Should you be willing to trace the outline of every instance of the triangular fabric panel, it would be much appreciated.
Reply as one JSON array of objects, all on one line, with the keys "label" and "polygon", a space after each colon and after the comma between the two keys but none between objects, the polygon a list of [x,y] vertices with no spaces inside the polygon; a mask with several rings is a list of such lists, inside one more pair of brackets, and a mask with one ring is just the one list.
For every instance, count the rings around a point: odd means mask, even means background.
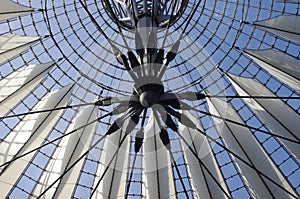
[{"label": "triangular fabric panel", "polygon": [[[238,156],[267,176],[295,195],[297,195],[290,186],[289,184],[268,155],[256,139],[253,134],[248,128],[227,122],[223,122],[223,120],[212,117],[216,127],[223,139],[227,148],[229,149]],[[246,185],[254,192],[251,193],[253,198],[272,198],[272,195],[281,198],[293,198],[293,197],[261,175],[255,170],[251,168],[240,160],[233,156],[232,157],[236,162],[246,180],[250,184]],[[207,99],[209,109],[212,114],[233,120],[243,124],[243,121],[233,108],[232,108],[224,101],[215,98]]]},{"label": "triangular fabric panel", "polygon": [[300,17],[295,15],[289,15],[287,16],[283,15],[275,18],[267,19],[268,20],[254,22],[254,25],[258,25],[260,29],[261,28],[264,29],[274,34],[282,37],[288,40],[289,40],[300,43]]},{"label": "triangular fabric panel", "polygon": [[[284,137],[298,141],[300,137],[299,133],[300,125],[299,123],[300,119],[298,114],[294,112],[291,108],[279,99],[243,99],[245,102],[251,109],[259,118],[262,122],[271,132]],[[251,95],[256,96],[271,96],[276,97],[272,92],[267,89],[261,84],[252,80],[252,79],[235,76],[231,74],[227,74],[227,76],[231,82],[238,94],[242,96],[247,96]],[[290,151],[293,154],[298,158],[300,158],[299,144],[294,143],[280,138],[281,141]],[[289,123],[293,121],[295,123]]]},{"label": "triangular fabric panel", "polygon": [[[95,188],[100,178],[101,177],[116,151],[118,150],[117,154],[111,164],[109,168],[100,183],[93,197],[94,198],[124,198],[126,190],[126,181],[128,165],[129,155],[130,139],[130,135],[127,136],[120,148],[119,144],[125,135],[124,131],[119,130],[105,138],[103,146],[103,150],[101,154],[100,161],[101,163],[97,169],[96,176],[94,182],[93,188]],[[123,123],[122,129],[126,128],[127,124],[128,124],[128,120]]]},{"label": "triangular fabric panel", "polygon": [[4,78],[0,80],[0,116],[4,116],[8,112],[15,106],[26,96],[42,81],[44,77],[54,65],[54,61],[49,63],[43,64],[29,65],[16,71]]},{"label": "triangular fabric panel", "polygon": [[174,177],[172,171],[171,162],[171,158],[168,151],[162,143],[158,135],[160,130],[153,114],[151,113],[148,124],[145,126],[144,131],[145,135],[147,135],[142,149],[144,154],[143,159],[145,183],[145,198],[169,198],[176,199],[176,193],[174,183]]},{"label": "triangular fabric panel", "polygon": [[271,75],[275,77],[285,84],[286,84],[290,87],[296,91],[300,93],[300,72],[299,68],[300,64],[300,60],[297,59],[285,53],[277,51],[271,50],[245,50],[244,52],[252,59],[263,68],[268,71]]},{"label": "triangular fabric panel", "polygon": [[[39,113],[26,116],[14,129],[0,144],[0,165],[10,160],[38,147],[43,143],[62,114],[63,110],[57,111],[43,113]],[[3,171],[0,177],[0,191],[2,196],[6,196],[17,181],[19,177],[27,166],[31,159],[34,157],[35,153],[31,153],[9,164],[7,168]],[[52,92],[43,98],[34,108],[34,110],[41,110],[52,109],[56,107],[61,107],[66,106],[72,90],[73,85],[69,85],[59,90]]]},{"label": "triangular fabric panel", "polygon": [[33,9],[28,7],[23,6],[13,2],[10,0],[1,0],[0,3],[0,21],[15,17],[21,15],[25,13],[29,13],[33,11]]},{"label": "triangular fabric panel", "polygon": [[[63,138],[53,154],[53,158],[49,161],[45,170],[39,180],[39,182],[34,189],[33,194],[37,196],[44,190],[49,187],[52,183],[84,153],[88,150],[90,144],[93,136],[96,129],[97,122],[95,122],[86,127],[74,132],[70,135]],[[77,181],[80,175],[80,171],[82,167],[84,162],[84,158],[73,167],[62,179],[59,183],[57,183],[45,193],[45,198],[71,198],[76,186]],[[91,106],[81,110],[77,115],[72,121],[66,132],[67,133],[71,132],[83,126],[92,121],[96,120],[97,116],[97,107]]]},{"label": "triangular fabric panel", "polygon": [[18,36],[20,35],[7,34],[9,35],[1,35],[0,38],[0,64],[8,60],[22,52],[26,49],[30,47],[33,43],[37,42],[40,38],[41,37]]},{"label": "triangular fabric panel", "polygon": [[[179,132],[185,139],[189,146],[181,139],[181,144],[183,147],[183,152],[186,160],[187,166],[187,170],[190,176],[194,176],[190,180],[194,191],[198,198],[211,198],[216,199],[227,198],[226,194],[221,190],[205,168],[198,161],[198,160],[190,150],[189,147],[190,147],[195,151],[202,162],[206,167],[212,174],[228,195],[230,195],[224,180],[213,153],[210,145],[206,137],[196,130],[194,129],[188,128],[179,123]],[[187,111],[183,111],[182,113],[189,117],[197,126],[198,122],[197,120],[193,115]],[[203,128],[198,125],[199,130]],[[209,191],[212,195],[210,197]]]},{"label": "triangular fabric panel", "polygon": [[[275,118],[291,132],[295,134],[298,139],[300,138],[300,131],[299,133],[300,125],[300,116],[292,109],[286,104],[279,99],[255,99],[259,104]],[[250,78],[245,78],[239,77],[229,74],[227,74],[230,78],[238,84],[248,95],[253,96],[276,96],[269,91],[266,87]]]}]

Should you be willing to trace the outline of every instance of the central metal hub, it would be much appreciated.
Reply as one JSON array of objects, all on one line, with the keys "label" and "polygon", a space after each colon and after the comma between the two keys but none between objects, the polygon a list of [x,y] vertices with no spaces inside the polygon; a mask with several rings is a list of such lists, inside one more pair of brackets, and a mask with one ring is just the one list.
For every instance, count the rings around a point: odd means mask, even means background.
[{"label": "central metal hub", "polygon": [[[131,30],[136,28],[135,25],[137,21],[144,17],[150,17],[154,16],[154,20],[157,24],[157,26],[163,28],[167,26],[170,20],[170,25],[177,21],[183,13],[186,8],[188,4],[188,0],[179,0],[175,1],[163,0],[158,1],[148,0],[102,0],[103,6],[108,15],[115,23],[119,25],[123,28]],[[174,13],[170,13],[173,9]]]},{"label": "central metal hub", "polygon": [[147,91],[143,93],[142,93],[140,97],[140,102],[145,108],[150,107],[157,103],[159,97],[158,93],[151,91]]},{"label": "central metal hub", "polygon": [[139,96],[139,100],[142,106],[143,106],[146,108],[150,107],[156,104],[157,103],[159,98],[164,91],[164,88],[162,84],[150,83],[146,84],[141,86],[136,90]]}]

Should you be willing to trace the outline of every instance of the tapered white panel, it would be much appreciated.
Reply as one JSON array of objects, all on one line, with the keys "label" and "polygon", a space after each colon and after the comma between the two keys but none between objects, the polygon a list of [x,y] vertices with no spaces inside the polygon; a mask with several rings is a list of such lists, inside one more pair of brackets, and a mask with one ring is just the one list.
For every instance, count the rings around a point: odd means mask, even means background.
[{"label": "tapered white panel", "polygon": [[36,42],[41,38],[39,37],[34,37],[22,36],[10,34],[6,35],[1,35],[0,38],[0,64],[10,59],[23,51],[28,48],[35,42]]},{"label": "tapered white panel", "polygon": [[174,183],[172,170],[171,163],[171,158],[168,151],[162,143],[159,137],[159,128],[157,122],[153,120],[155,119],[152,113],[148,123],[145,127],[145,135],[147,136],[143,145],[143,150],[144,154],[143,158],[143,162],[145,178],[145,192],[146,198],[176,198]]},{"label": "tapered white panel", "polygon": [[262,21],[254,22],[255,25],[259,25],[259,29],[260,28],[264,29],[274,34],[282,37],[288,40],[291,40],[295,42],[300,42],[300,17],[295,15],[291,15],[285,16],[286,15],[283,15],[270,19]]},{"label": "tapered white panel", "polygon": [[15,3],[10,0],[1,0],[0,3],[0,21],[3,20],[4,20],[21,15],[25,13],[29,13],[33,11],[33,9],[28,7],[23,6],[19,4]]},{"label": "tapered white panel", "polygon": [[[98,167],[94,184],[94,188],[107,167],[109,168],[100,183],[93,197],[98,199],[107,198],[124,198],[126,189],[126,180],[128,167],[128,163],[130,142],[130,135],[127,136],[120,148],[119,144],[125,135],[124,131],[119,130],[105,138],[103,147],[103,151],[101,154],[99,167]],[[109,166],[109,162],[111,161],[114,155],[117,150],[118,150],[117,154],[114,159]],[[122,129],[125,129],[128,123],[128,119],[123,125]]]},{"label": "tapered white panel", "polygon": [[[97,121],[83,128],[82,127],[88,123],[96,119],[97,115],[97,108],[91,106],[81,110],[74,119],[66,131],[66,133],[72,132],[75,130],[75,132],[70,135],[63,138],[53,154],[52,159],[48,162],[47,166],[33,192],[37,196],[41,193],[47,188],[67,169],[84,153],[88,150],[90,143],[96,129]],[[80,162],[79,162],[64,176],[60,182],[55,184],[50,190],[46,192],[45,197],[48,198],[71,198],[73,193],[76,186],[76,183],[80,175],[80,170],[84,162],[84,158],[82,158]]]},{"label": "tapered white panel", "polygon": [[26,67],[20,69],[14,72],[1,80],[0,81],[0,116],[3,116],[15,106],[37,86],[41,82],[44,77],[44,75],[48,73],[51,68],[54,64],[54,62],[49,62],[51,63],[44,64],[30,65]]},{"label": "tapered white panel", "polygon": [[299,71],[300,62],[299,60],[285,53],[277,51],[271,50],[245,50],[244,52],[258,64],[263,68],[269,72],[270,74],[278,79],[282,82],[286,84],[293,89],[298,92],[300,92],[300,69]]},{"label": "tapered white panel", "polygon": [[[263,105],[264,103],[259,102],[266,102],[269,100],[249,99],[244,98],[244,101],[259,118],[262,122],[272,133],[297,141],[299,138],[299,132],[297,131],[294,132],[289,130],[288,126],[284,126],[281,122],[276,119],[272,113],[275,112],[270,109],[265,109]],[[227,73],[227,76],[233,85],[238,94],[242,96],[247,96],[250,94],[244,89],[243,84],[238,84],[242,81],[245,81],[246,84],[249,83],[249,79],[238,77]],[[299,144],[294,143],[283,139],[279,139],[287,148],[293,154],[298,158],[300,158]],[[274,102],[273,107],[280,106],[283,110],[277,113],[279,114],[288,114],[288,112],[294,112],[285,104],[279,100],[270,100],[269,104]],[[256,95],[272,96],[276,96],[271,92],[265,88]],[[253,88],[260,88],[264,86],[260,84],[251,80],[250,85],[256,86]],[[293,117],[294,115],[299,122],[299,117],[296,113],[290,116]],[[293,124],[297,126],[297,123]],[[294,134],[292,136],[291,132]]]},{"label": "tapered white panel", "polygon": [[[12,159],[38,147],[43,143],[62,114],[62,110],[60,111],[56,111],[36,114],[28,115],[15,127],[13,131],[9,133],[7,137],[1,142],[0,147],[0,165]],[[17,181],[19,177],[27,166],[27,165],[33,157],[35,153],[31,153],[17,160],[12,162],[2,173],[0,177],[0,192],[2,196],[6,196],[9,192],[12,187]],[[42,99],[34,108],[34,110],[40,110],[51,109],[57,107],[61,107],[66,105],[68,101],[73,85],[69,85],[59,90],[52,92]]]},{"label": "tapered white panel", "polygon": [[[216,125],[217,130],[218,130],[223,138],[227,148],[248,163],[273,180],[278,183],[287,190],[296,195],[295,193],[266,152],[258,142],[252,133],[248,128],[227,122],[223,126],[219,124],[223,122],[223,121],[219,119],[213,118],[213,120]],[[249,184],[249,188],[253,191],[253,198],[256,198],[255,194],[262,198],[273,198],[272,194],[278,198],[294,198],[285,192],[277,186],[241,161],[240,159],[233,157],[233,158],[237,163],[243,175],[246,179]],[[215,115],[230,119],[244,124],[244,123],[235,110],[230,107],[226,102],[216,98],[212,98],[207,100],[210,112]]]},{"label": "tapered white panel", "polygon": [[[255,101],[259,103],[264,109],[266,111],[272,115],[283,126],[291,133],[289,134],[293,134],[299,139],[300,137],[300,131],[299,133],[300,125],[300,116],[292,109],[287,105],[284,103],[279,99],[255,99]],[[275,96],[273,93],[264,86],[261,84],[251,79],[247,78],[238,77],[230,74],[227,74],[231,79],[232,80],[249,95],[252,96]]]},{"label": "tapered white panel", "polygon": [[[218,166],[210,145],[206,137],[195,129],[188,128],[179,123],[179,132],[185,139],[188,145],[182,140],[181,141],[187,165],[187,170],[189,174],[192,178],[190,179],[193,189],[197,195],[197,198],[209,198],[211,197],[216,199],[227,198],[226,194],[230,196],[226,185],[224,179]],[[192,119],[195,124],[198,124],[197,120],[192,114],[187,111],[182,112],[191,119]],[[216,183],[213,179],[209,172],[205,169],[203,165],[210,171],[213,176],[221,186],[224,189],[225,193],[222,190]],[[196,152],[202,163],[202,165],[190,150],[189,147],[190,147]],[[199,125],[197,125],[199,129],[203,128]],[[209,191],[212,195],[210,197]]]}]

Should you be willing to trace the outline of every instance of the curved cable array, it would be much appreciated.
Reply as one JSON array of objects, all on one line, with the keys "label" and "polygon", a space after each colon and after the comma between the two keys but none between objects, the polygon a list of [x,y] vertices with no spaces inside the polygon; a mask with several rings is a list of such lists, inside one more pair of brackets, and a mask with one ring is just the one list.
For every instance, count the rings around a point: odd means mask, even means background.
[{"label": "curved cable array", "polygon": [[300,191],[299,148],[300,76],[299,69],[300,35],[299,1],[220,0],[216,1],[196,0],[167,1],[149,0],[101,0],[66,0],[62,1],[48,0],[35,1],[27,0],[1,0],[0,6],[0,196],[10,198],[258,198],[298,198]]}]

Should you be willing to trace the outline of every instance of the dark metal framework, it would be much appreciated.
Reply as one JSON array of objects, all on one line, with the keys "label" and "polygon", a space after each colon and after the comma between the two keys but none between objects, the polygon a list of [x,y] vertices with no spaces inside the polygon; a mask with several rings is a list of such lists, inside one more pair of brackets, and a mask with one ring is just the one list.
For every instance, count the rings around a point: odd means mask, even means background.
[{"label": "dark metal framework", "polygon": [[[107,12],[107,13],[114,22],[125,28],[129,29],[134,31],[135,25],[129,18],[134,18],[135,24],[142,16],[147,16],[151,17],[151,12],[154,8],[153,4],[156,3],[157,5],[157,9],[156,13],[155,20],[159,25],[157,26],[164,28],[169,25],[169,19],[171,20],[170,25],[172,25],[179,19],[181,15],[185,10],[188,4],[188,0],[176,1],[160,1],[162,0],[156,1],[149,0],[145,1],[143,0],[135,1],[117,1],[105,0],[101,2],[103,2],[103,6]],[[132,10],[132,15],[128,17],[127,9]],[[172,12],[173,5],[174,7],[175,12]],[[132,6],[136,6],[136,10],[134,7]]]},{"label": "dark metal framework", "polygon": [[[5,138],[22,119],[25,115],[34,114],[33,106],[52,90],[62,87],[72,82],[77,82],[68,107],[64,107],[64,112],[42,147],[36,149],[34,157],[10,193],[10,198],[43,197],[31,194],[38,182],[61,138],[67,136],[66,128],[81,106],[89,106],[95,97],[103,99],[97,105],[118,97],[131,96],[135,82],[128,76],[128,70],[118,62],[112,52],[111,47],[116,46],[121,52],[136,49],[134,42],[136,36],[133,31],[134,24],[118,19],[127,17],[124,8],[119,5],[114,7],[109,6],[118,1],[103,0],[103,2],[92,0],[66,1],[44,0],[40,2],[28,0],[17,0],[18,3],[41,10],[12,19],[0,22],[0,34],[40,35],[43,39],[18,56],[0,65],[0,78],[2,79],[27,63],[44,63],[48,61],[56,60],[56,67],[51,70],[43,82],[4,117],[0,118],[1,140]],[[157,35],[158,40],[162,41],[167,37],[161,48],[166,50],[165,56],[183,32],[184,44],[170,62],[161,81],[166,92],[179,93],[186,91],[201,92],[205,90],[209,91],[211,96],[219,97],[227,101],[243,119],[247,127],[253,134],[299,196],[300,187],[298,178],[300,174],[299,163],[259,119],[239,97],[223,74],[227,72],[240,76],[249,77],[261,83],[296,112],[300,114],[299,94],[272,76],[242,53],[241,49],[264,49],[269,48],[289,54],[295,58],[300,59],[300,46],[256,27],[251,22],[270,18],[281,15],[299,15],[300,4],[275,1],[220,0],[216,1],[191,1],[181,0],[182,6],[177,7],[175,16],[169,21],[164,19],[158,26],[163,28]],[[216,144],[213,148],[213,152],[230,193],[229,198],[248,198],[250,192],[234,160],[235,156],[226,149],[224,141],[211,121],[216,115],[210,114],[205,99],[209,95],[200,97],[195,101],[189,102],[190,112],[195,115],[203,127],[204,132],[210,139],[211,144]],[[111,127],[117,117],[110,112],[116,107],[99,106],[99,118],[96,122],[99,127],[93,138],[93,142],[83,158],[85,162],[81,170],[76,190],[73,194],[74,198],[88,198],[95,191],[96,167],[103,164],[99,159],[103,150],[104,133]],[[142,176],[143,166],[143,152],[136,149],[139,130],[149,119],[149,111],[133,110],[130,116],[141,122],[127,131],[134,132],[127,136],[131,138],[126,191],[126,198],[143,198],[144,180]],[[192,198],[194,194],[191,184],[191,177],[188,173],[179,134],[172,134],[171,130],[176,129],[172,122],[166,125],[170,128],[160,136],[164,144],[178,146],[169,149],[172,159],[172,168],[177,198]],[[170,110],[174,117],[175,125],[180,121],[180,117],[175,117],[177,113]],[[172,9],[167,9],[165,14],[173,16]],[[83,5],[85,5],[95,21],[92,20]],[[123,140],[121,136],[117,145],[121,146]],[[221,73],[214,71],[216,66],[223,72]],[[147,0],[150,10],[153,1]],[[96,27],[94,22],[98,24],[104,34]],[[210,170],[202,164],[201,170]],[[188,60],[197,60],[189,64]],[[191,146],[191,150],[195,150],[195,146]],[[139,10],[140,15],[146,14]],[[170,0],[170,5],[176,1]],[[162,6],[164,1],[158,1]],[[142,4],[142,0],[136,4]],[[113,116],[104,117],[109,114]],[[133,1],[123,1],[129,3]],[[257,171],[261,176],[265,176]]]}]

